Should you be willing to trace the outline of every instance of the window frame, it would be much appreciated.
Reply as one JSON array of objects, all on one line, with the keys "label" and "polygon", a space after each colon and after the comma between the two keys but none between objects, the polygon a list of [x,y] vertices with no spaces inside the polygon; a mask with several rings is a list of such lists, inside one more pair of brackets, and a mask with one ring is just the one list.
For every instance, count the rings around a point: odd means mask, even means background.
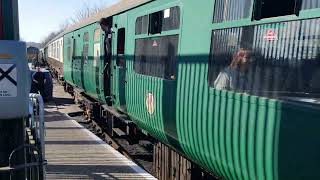
[{"label": "window frame", "polygon": [[[183,25],[183,19],[182,21],[183,13],[183,9],[181,4],[179,3],[171,3],[164,5],[138,14],[137,15],[135,18],[135,22],[136,22],[138,18],[147,15],[148,17],[148,28],[147,33],[143,34],[135,34],[134,32],[135,39],[145,38],[152,37],[157,37],[171,35],[177,34],[181,34],[181,30]],[[179,28],[173,30],[161,31],[161,33],[155,34],[149,34],[149,32],[150,22],[149,24],[150,19],[149,15],[151,14],[159,11],[163,11],[167,9],[173,8],[174,7],[178,7],[180,12],[179,22],[180,20]],[[135,28],[134,29],[135,31]]]},{"label": "window frame", "polygon": [[[102,36],[101,30],[102,29],[98,27],[94,29],[93,34],[94,32],[93,39],[94,44],[98,42],[100,43],[101,39],[101,34]],[[100,36],[96,37],[96,32],[100,32],[99,33],[98,35]]]},{"label": "window frame", "polygon": [[250,25],[254,25],[265,24],[275,22],[280,22],[298,20],[308,18],[315,18],[320,17],[320,16],[319,12],[320,8],[309,9],[305,9],[305,10],[300,9],[298,15],[289,15],[274,17],[269,18],[265,18],[258,20],[254,19],[254,9],[256,2],[256,1],[260,1],[262,0],[252,0],[252,2],[250,8],[250,14],[248,18],[241,19],[239,20],[225,21],[217,23],[214,23],[215,8],[217,1],[218,0],[214,0],[213,7],[212,19],[211,24],[212,24],[211,28],[212,30],[217,29],[229,28],[236,27],[246,26]]},{"label": "window frame", "polygon": [[[300,9],[299,14],[298,16],[294,15],[281,16],[277,17],[267,18],[259,20],[254,20],[252,19],[253,15],[253,9],[251,9],[251,18],[244,19],[236,21],[231,21],[218,23],[214,23],[213,18],[211,22],[212,24],[210,30],[209,28],[210,34],[210,46],[208,54],[208,69],[206,73],[207,74],[206,83],[207,81],[207,86],[209,89],[209,93],[214,95],[225,96],[230,95],[234,96],[234,95],[246,97],[263,98],[271,99],[277,101],[284,102],[288,102],[290,101],[284,99],[271,97],[259,96],[254,95],[250,94],[246,94],[239,92],[227,90],[219,90],[210,85],[209,72],[209,62],[211,54],[210,55],[211,50],[212,38],[213,33],[212,32],[216,30],[220,30],[230,28],[236,28],[246,26],[250,26],[267,24],[272,23],[278,23],[290,21],[302,20],[307,19],[320,18],[320,16],[319,12],[320,8],[316,8],[312,9],[306,9],[304,10]],[[294,103],[304,104],[307,102],[299,101],[291,101]],[[251,7],[253,8],[253,4],[255,3],[255,0],[254,0]],[[311,105],[316,105],[313,103],[311,103]],[[215,0],[214,5],[217,1]],[[213,11],[213,17],[214,15],[214,10]],[[214,9],[215,7],[215,6],[212,8]]]},{"label": "window frame", "polygon": [[[154,37],[142,38],[135,39],[135,48],[134,52],[133,67],[133,72],[137,75],[139,75],[145,77],[149,77],[156,78],[168,81],[174,81],[176,80],[178,63],[180,50],[180,43],[181,39],[180,34],[174,34],[170,35]],[[177,51],[174,64],[175,66],[174,75],[169,76],[172,78],[168,78],[156,76],[147,74],[143,74],[136,71],[135,67],[136,57],[136,42],[139,40],[151,40],[151,41],[155,39],[156,38],[158,39],[166,37],[170,37],[171,36],[176,36],[177,38],[177,48],[176,46]],[[167,75],[165,74],[164,74],[165,76]]]},{"label": "window frame", "polygon": [[[147,15],[140,16],[136,18],[135,25],[135,35],[139,35],[148,34],[149,26],[149,20],[150,22],[149,18],[149,14],[145,14]],[[137,23],[139,18],[142,18],[142,20],[144,16],[145,17],[147,18],[147,26],[146,24],[147,28],[146,32],[137,33]]]},{"label": "window frame", "polygon": [[[174,7],[178,7],[180,11],[180,16],[179,18],[180,24],[178,29],[172,30],[164,31],[159,34],[154,34],[152,35],[148,33],[138,35],[134,33],[134,43],[137,39],[154,38],[160,37],[164,36],[177,35],[179,36],[177,50],[177,58],[176,69],[178,66],[179,57],[180,55],[181,39],[180,35],[181,35],[183,24],[183,15],[184,11],[183,7],[181,3],[173,2],[174,3],[169,3],[165,5],[140,13],[135,17],[135,20],[137,20],[137,18],[142,16],[152,14],[152,13],[168,9]],[[132,65],[133,74],[138,77],[147,78],[153,78],[160,79],[166,81],[174,81],[178,78],[176,78],[173,80],[163,78],[152,76],[141,74],[136,72],[134,68],[134,62]],[[176,77],[177,75],[178,71],[177,73],[176,71]],[[134,48],[135,50],[135,46],[134,44]],[[135,57],[135,53],[134,51],[134,55]],[[149,28],[149,23],[148,26]]]}]

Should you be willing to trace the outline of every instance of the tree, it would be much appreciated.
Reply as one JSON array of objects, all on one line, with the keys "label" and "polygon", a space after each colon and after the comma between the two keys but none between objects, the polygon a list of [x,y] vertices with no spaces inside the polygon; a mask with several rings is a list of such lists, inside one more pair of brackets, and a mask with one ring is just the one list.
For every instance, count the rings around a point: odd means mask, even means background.
[{"label": "tree", "polygon": [[104,7],[97,4],[96,4],[93,6],[91,6],[87,3],[85,3],[82,8],[78,11],[77,12],[75,16],[70,19],[71,24],[75,24],[80,22],[85,19],[101,11]]},{"label": "tree", "polygon": [[70,18],[71,19],[67,19],[62,23],[60,24],[59,29],[59,30],[55,32],[51,32],[48,36],[43,39],[41,43],[41,47],[43,47],[58,35],[69,27],[75,24],[80,22],[85,19],[99,12],[104,9],[104,6],[100,3],[101,4],[96,4],[92,6],[87,2],[83,6],[79,11],[77,11],[76,15]]}]

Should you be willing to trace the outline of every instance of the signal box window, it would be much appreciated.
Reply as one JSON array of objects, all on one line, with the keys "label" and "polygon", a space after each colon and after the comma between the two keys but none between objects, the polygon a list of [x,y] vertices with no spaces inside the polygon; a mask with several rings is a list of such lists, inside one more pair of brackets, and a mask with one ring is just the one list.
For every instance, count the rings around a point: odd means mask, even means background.
[{"label": "signal box window", "polygon": [[150,76],[157,77],[170,80],[175,80],[176,76],[176,65],[178,48],[178,44],[179,36],[177,35],[172,35],[170,36],[166,36],[155,38],[137,39],[135,45],[135,49],[134,68],[135,72],[144,75]]},{"label": "signal box window", "polygon": [[[319,104],[320,86],[320,49],[314,42],[319,36],[319,31],[314,29],[314,24],[320,24],[320,19],[309,19],[304,20],[249,26],[216,30],[212,31],[212,41],[209,62],[209,85],[216,89],[251,94],[251,95],[283,99],[291,101],[301,101],[307,103],[313,102]],[[294,35],[291,32],[299,32]],[[299,43],[295,42],[299,39]]]},{"label": "signal box window", "polygon": [[299,12],[300,8],[300,0],[281,1],[277,0],[257,0],[255,6],[255,19],[257,20],[265,18],[268,18],[282,16],[297,14]]},{"label": "signal box window", "polygon": [[246,18],[250,18],[249,17],[251,13],[250,9],[252,2],[252,0],[216,0],[215,3],[214,18],[213,22],[215,23],[219,23],[227,21],[231,21],[238,20]]}]

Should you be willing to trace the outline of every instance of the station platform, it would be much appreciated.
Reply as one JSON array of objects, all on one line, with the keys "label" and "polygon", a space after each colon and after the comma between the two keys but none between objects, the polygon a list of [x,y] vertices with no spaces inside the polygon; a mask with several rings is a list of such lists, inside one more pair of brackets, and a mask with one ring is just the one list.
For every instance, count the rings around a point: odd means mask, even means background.
[{"label": "station platform", "polygon": [[63,91],[63,87],[55,83],[54,88],[54,100],[46,104],[45,110],[46,126],[46,158],[48,162],[46,173],[46,178],[49,179],[156,179],[141,168],[111,147],[88,130],[83,127],[66,114],[79,111],[81,110],[74,104],[71,96]]}]

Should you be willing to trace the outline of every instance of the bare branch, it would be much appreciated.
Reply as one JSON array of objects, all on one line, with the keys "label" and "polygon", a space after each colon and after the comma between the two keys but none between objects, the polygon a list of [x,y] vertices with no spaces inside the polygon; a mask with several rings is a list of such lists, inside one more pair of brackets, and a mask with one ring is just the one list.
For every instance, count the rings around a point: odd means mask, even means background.
[{"label": "bare branch", "polygon": [[75,16],[70,19],[72,25],[73,24],[80,22],[85,19],[99,12],[103,9],[103,6],[96,4],[93,6],[91,6],[87,3],[85,3],[82,8],[78,11],[77,12]]}]

